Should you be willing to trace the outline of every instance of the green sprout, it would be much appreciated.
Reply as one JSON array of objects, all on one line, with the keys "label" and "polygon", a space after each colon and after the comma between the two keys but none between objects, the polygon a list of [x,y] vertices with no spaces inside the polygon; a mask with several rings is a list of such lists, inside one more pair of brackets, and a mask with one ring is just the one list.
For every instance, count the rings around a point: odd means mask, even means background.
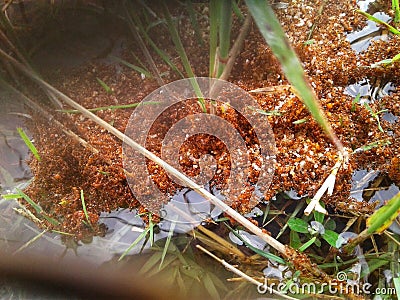
[{"label": "green sprout", "polygon": [[86,221],[83,221],[84,224],[89,227],[93,230],[93,226],[92,225],[88,214],[84,197],[84,193],[82,189],[80,192],[80,196],[82,204],[82,207],[85,215]]},{"label": "green sprout", "polygon": [[20,136],[26,145],[38,161],[41,161],[41,158],[38,152],[38,151],[27,135],[24,131],[23,129],[18,127],[17,130]]},{"label": "green sprout", "polygon": [[368,103],[364,103],[364,107],[368,110],[372,118],[373,117],[377,122],[378,128],[381,132],[385,132],[384,131],[381,126],[381,124],[379,118],[379,114],[389,111],[386,109],[384,109],[377,112],[374,112]]},{"label": "green sprout", "polygon": [[33,201],[32,199],[21,190],[17,188],[16,189],[17,193],[13,194],[10,194],[2,195],[2,198],[8,200],[14,199],[18,199],[22,198],[23,199],[30,205],[31,205],[38,215],[40,217],[46,220],[51,224],[55,226],[59,225],[60,224],[57,220],[46,215],[45,215],[43,210],[41,206]]},{"label": "green sprout", "polygon": [[[293,248],[297,249],[302,252],[314,243],[317,247],[321,247],[321,242],[318,238],[319,236],[323,239],[330,245],[333,247],[336,247],[336,242],[339,236],[334,230],[336,226],[335,222],[329,218],[325,223],[324,221],[325,215],[319,212],[314,211],[314,221],[308,223],[305,219],[294,217],[290,218],[287,223],[291,230],[290,235],[290,243]],[[303,234],[307,237],[308,241],[302,245],[299,233]],[[308,219],[307,217],[304,218]]]}]

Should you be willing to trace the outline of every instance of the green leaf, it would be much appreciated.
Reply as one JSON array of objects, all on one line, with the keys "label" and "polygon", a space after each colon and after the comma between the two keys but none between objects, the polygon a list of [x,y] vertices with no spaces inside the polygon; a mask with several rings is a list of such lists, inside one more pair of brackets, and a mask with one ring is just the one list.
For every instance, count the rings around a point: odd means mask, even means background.
[{"label": "green leaf", "polygon": [[[57,226],[58,225],[60,224],[56,219],[49,217],[43,214],[43,210],[40,205],[36,204],[32,199],[21,190],[17,188],[16,187],[16,192],[17,190],[19,197],[17,198],[22,198],[32,206],[38,214],[38,215],[46,220],[53,225]],[[13,194],[13,196],[15,195],[17,194]]]},{"label": "green leaf", "polygon": [[372,259],[368,261],[368,268],[363,268],[362,273],[361,271],[360,277],[364,277],[367,276],[377,269],[388,264],[391,260],[391,258],[389,257],[382,257],[380,258]]},{"label": "green leaf", "polygon": [[[323,224],[324,218],[325,218],[325,214],[319,212],[314,210],[313,215],[314,213],[314,220],[322,224]],[[321,203],[321,206],[324,207],[324,203]]]},{"label": "green leaf", "polygon": [[299,235],[296,231],[291,230],[290,233],[290,246],[295,249],[298,249],[301,245],[301,241]]},{"label": "green leaf", "polygon": [[219,62],[218,66],[217,77],[220,77],[222,74],[229,56],[230,40],[232,24],[232,0],[219,0],[218,3],[220,5],[219,10]]},{"label": "green leaf", "polygon": [[[126,109],[133,108],[137,107],[141,105],[156,105],[161,103],[157,101],[148,101],[148,102],[141,103],[143,102],[138,103],[134,103],[122,105],[114,105],[99,107],[87,109],[89,110],[87,111],[94,112],[106,110]],[[73,110],[56,110],[65,113],[70,113],[72,114],[77,113],[81,113],[80,111],[71,109]]]},{"label": "green leaf", "polygon": [[359,103],[361,98],[361,94],[359,92],[354,99],[353,99],[351,108],[351,112],[354,112],[356,107],[356,103],[357,104]]},{"label": "green leaf", "polygon": [[335,230],[336,228],[336,222],[332,219],[328,219],[324,225],[324,228],[327,230]]},{"label": "green leaf", "polygon": [[20,136],[28,148],[32,153],[38,161],[41,161],[41,158],[38,152],[38,151],[31,141],[22,128],[18,127],[17,130]]},{"label": "green leaf", "polygon": [[399,214],[400,212],[400,193],[398,193],[383,206],[373,213],[373,215],[368,218],[367,221],[368,231],[367,229],[368,234],[380,233],[387,229],[392,223]]},{"label": "green leaf", "polygon": [[178,261],[177,256],[170,254],[165,256],[163,263],[161,267],[151,269],[147,274],[148,277],[156,276],[158,274],[162,271],[166,269],[169,269],[173,267],[174,263]]},{"label": "green leaf", "polygon": [[20,194],[5,194],[0,196],[2,197],[2,198],[6,200],[18,199],[22,197],[21,196]]},{"label": "green leaf", "polygon": [[380,140],[372,142],[366,145],[360,147],[354,150],[353,153],[363,152],[364,151],[368,151],[374,148],[380,147],[384,147],[391,144],[392,143],[388,140],[382,139],[384,140]]},{"label": "green leaf", "polygon": [[305,251],[305,250],[315,242],[317,238],[315,237],[314,237],[300,247],[298,250],[301,252]]},{"label": "green leaf", "polygon": [[165,0],[162,2],[163,6],[163,10],[167,23],[169,32],[172,40],[175,46],[175,48],[179,55],[182,63],[184,67],[185,71],[189,78],[197,97],[199,98],[198,101],[203,111],[206,112],[207,110],[205,105],[204,96],[203,96],[199,85],[195,78],[194,79],[195,75],[192,68],[185,50],[183,45],[176,27],[174,23]]},{"label": "green leaf", "polygon": [[186,0],[185,3],[188,11],[191,24],[194,30],[195,35],[198,42],[201,47],[205,47],[205,44],[201,33],[199,24],[196,17],[196,12],[193,6],[192,0]]},{"label": "green leaf", "polygon": [[288,225],[291,230],[301,233],[308,233],[308,223],[305,221],[299,218],[290,218],[288,221]]},{"label": "green leaf", "polygon": [[339,234],[331,230],[325,230],[325,232],[322,236],[323,239],[331,245],[331,246],[336,248],[336,242],[338,238]]}]

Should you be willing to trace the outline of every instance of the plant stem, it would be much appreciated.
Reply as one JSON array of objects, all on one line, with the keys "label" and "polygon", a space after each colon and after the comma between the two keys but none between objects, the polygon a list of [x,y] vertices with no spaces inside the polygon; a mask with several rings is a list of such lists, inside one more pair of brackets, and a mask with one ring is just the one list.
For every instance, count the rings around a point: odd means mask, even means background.
[{"label": "plant stem", "polygon": [[219,27],[219,49],[218,68],[217,77],[219,78],[222,74],[227,63],[229,56],[230,40],[232,21],[232,0],[218,0],[219,7],[220,20]]}]

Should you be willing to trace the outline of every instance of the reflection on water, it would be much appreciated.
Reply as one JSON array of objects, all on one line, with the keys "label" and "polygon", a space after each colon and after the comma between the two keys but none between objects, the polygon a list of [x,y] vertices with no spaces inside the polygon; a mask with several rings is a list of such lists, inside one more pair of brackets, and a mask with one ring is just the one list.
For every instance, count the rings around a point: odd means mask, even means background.
[{"label": "reflection on water", "polygon": [[352,186],[350,194],[352,198],[358,201],[368,201],[368,203],[374,203],[378,201],[378,207],[382,206],[386,200],[390,199],[395,195],[400,192],[400,188],[393,183],[389,181],[387,177],[378,171],[374,170],[366,171],[368,170],[358,170],[353,173],[352,180]]},{"label": "reflection on water", "polygon": [[5,191],[13,188],[19,184],[22,184],[30,179],[32,175],[29,168],[26,163],[26,160],[29,156],[29,151],[17,132],[16,127],[22,127],[27,134],[28,132],[24,127],[24,120],[29,116],[25,113],[23,104],[21,99],[16,98],[12,93],[5,91],[0,91],[0,104],[1,108],[0,115],[0,193],[4,193]]},{"label": "reflection on water", "polygon": [[379,100],[395,91],[396,87],[392,82],[381,80],[364,78],[358,82],[350,85],[345,88],[344,93],[351,96],[355,97],[360,94],[360,104],[369,103],[374,101]]},{"label": "reflection on water", "polygon": [[[160,230],[169,231],[173,227],[173,231],[179,233],[185,233],[193,229],[208,219],[215,219],[223,212],[220,208],[215,206],[209,201],[193,190],[185,188],[175,194],[169,202],[161,209],[161,213],[164,220],[159,224]],[[207,184],[204,188],[221,200],[224,200],[224,196],[215,187],[211,188]]]},{"label": "reflection on water", "polygon": [[[366,201],[371,204],[372,203],[376,203],[376,208],[378,208],[385,204],[385,202],[393,197],[400,192],[400,188],[392,182],[389,179],[386,175],[382,174],[378,171],[374,170],[366,171],[368,170],[358,170],[353,173],[352,180],[352,186],[350,194],[350,197],[358,201]],[[395,233],[400,234],[400,226],[397,220],[388,228]]]},{"label": "reflection on water", "polygon": [[[352,32],[347,35],[347,39],[350,43],[353,50],[357,53],[364,51],[369,47],[371,41],[376,40],[388,40],[389,36],[388,37],[387,31],[378,26],[377,26],[376,22],[371,21],[367,19],[367,24],[362,30],[358,31]],[[382,21],[386,22],[390,21],[390,17],[386,14],[382,12],[378,12],[372,15]]]}]

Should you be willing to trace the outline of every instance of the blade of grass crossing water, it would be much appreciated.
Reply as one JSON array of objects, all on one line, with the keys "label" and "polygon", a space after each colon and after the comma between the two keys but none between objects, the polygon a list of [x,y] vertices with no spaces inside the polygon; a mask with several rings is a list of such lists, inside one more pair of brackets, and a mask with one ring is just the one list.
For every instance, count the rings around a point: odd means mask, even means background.
[{"label": "blade of grass crossing water", "polygon": [[360,10],[356,10],[356,12],[357,12],[364,16],[368,19],[378,24],[385,26],[391,32],[396,35],[400,35],[400,31],[389,24],[373,16],[366,12]]},{"label": "blade of grass crossing water", "polygon": [[246,4],[256,23],[261,33],[273,52],[280,62],[283,71],[291,84],[296,91],[297,96],[302,100],[314,118],[322,128],[338,149],[339,151],[344,152],[343,146],[333,131],[318,101],[314,92],[308,82],[301,64],[296,54],[290,45],[286,36],[277,18],[274,13],[272,8],[266,1],[252,0],[245,0]]}]

